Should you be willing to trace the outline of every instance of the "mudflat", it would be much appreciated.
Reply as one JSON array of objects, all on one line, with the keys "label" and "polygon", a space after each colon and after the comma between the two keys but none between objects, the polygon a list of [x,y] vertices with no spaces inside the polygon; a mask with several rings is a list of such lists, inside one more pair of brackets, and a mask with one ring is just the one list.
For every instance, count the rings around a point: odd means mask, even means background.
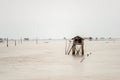
[{"label": "mudflat", "polygon": [[33,41],[29,41],[23,42],[21,45],[18,41],[16,46],[15,46],[13,41],[9,42],[9,47],[6,47],[6,43],[0,43],[0,80],[120,80],[120,40],[108,41],[85,41],[85,47],[84,45],[85,53],[84,57],[78,56],[80,55],[72,56],[71,54],[69,55],[65,55],[65,40],[40,40],[37,44]]}]

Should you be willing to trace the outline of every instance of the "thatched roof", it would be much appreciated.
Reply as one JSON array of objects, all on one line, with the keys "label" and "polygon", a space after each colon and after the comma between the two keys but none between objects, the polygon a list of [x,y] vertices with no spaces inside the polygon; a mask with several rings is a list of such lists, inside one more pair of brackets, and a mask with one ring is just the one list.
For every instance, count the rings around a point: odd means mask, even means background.
[{"label": "thatched roof", "polygon": [[72,40],[76,39],[80,39],[84,40],[85,39],[79,36],[74,36],[76,37],[72,38]]}]

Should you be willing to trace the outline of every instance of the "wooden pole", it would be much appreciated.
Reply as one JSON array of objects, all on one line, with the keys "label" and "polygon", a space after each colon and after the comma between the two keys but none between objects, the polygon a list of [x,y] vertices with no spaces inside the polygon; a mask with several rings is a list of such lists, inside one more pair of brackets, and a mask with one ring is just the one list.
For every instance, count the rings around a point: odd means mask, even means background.
[{"label": "wooden pole", "polygon": [[75,55],[76,51],[76,44],[73,44],[72,49],[72,55]]},{"label": "wooden pole", "polygon": [[7,48],[8,46],[8,42],[9,44],[8,40],[9,41],[7,37]]},{"label": "wooden pole", "polygon": [[[70,51],[71,51],[72,47],[70,48],[71,41],[69,41],[69,44],[66,52],[66,54],[68,54],[69,55]],[[70,50],[69,49],[70,49]],[[69,50],[69,51],[68,51]]]},{"label": "wooden pole", "polygon": [[82,50],[82,57],[84,54],[84,42],[81,46]]},{"label": "wooden pole", "polygon": [[64,40],[66,40],[65,43],[66,41],[65,46],[65,53],[67,56],[67,49],[66,51],[67,47],[67,39]]},{"label": "wooden pole", "polygon": [[15,47],[17,44],[16,43],[16,39],[15,42]]},{"label": "wooden pole", "polygon": [[20,40],[20,41],[22,45],[22,37]]}]

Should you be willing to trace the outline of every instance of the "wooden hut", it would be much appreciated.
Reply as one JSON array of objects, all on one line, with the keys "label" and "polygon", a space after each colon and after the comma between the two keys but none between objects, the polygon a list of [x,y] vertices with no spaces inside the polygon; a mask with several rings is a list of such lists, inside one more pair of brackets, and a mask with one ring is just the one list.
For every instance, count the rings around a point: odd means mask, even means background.
[{"label": "wooden hut", "polygon": [[[79,36],[74,36],[76,37],[72,38],[73,42],[72,47],[72,55],[79,54],[81,50],[82,57],[84,54],[84,38],[83,38]],[[78,49],[76,49],[79,44],[80,48]]]}]

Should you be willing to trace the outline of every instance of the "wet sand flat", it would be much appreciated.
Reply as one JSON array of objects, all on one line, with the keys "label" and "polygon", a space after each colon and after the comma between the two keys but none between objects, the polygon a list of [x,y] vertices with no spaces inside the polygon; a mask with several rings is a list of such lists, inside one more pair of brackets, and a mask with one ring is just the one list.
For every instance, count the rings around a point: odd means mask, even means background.
[{"label": "wet sand flat", "polygon": [[[119,40],[113,41],[85,41],[85,54],[84,59],[80,56],[65,55],[65,41],[63,40],[47,40],[49,41],[40,40],[37,45],[34,41],[23,42],[21,45],[18,41],[17,44],[17,46],[14,46],[14,42],[10,42],[8,47],[7,48],[5,43],[0,43],[0,80],[120,80],[120,42]],[[89,54],[89,56],[86,55]]]}]

